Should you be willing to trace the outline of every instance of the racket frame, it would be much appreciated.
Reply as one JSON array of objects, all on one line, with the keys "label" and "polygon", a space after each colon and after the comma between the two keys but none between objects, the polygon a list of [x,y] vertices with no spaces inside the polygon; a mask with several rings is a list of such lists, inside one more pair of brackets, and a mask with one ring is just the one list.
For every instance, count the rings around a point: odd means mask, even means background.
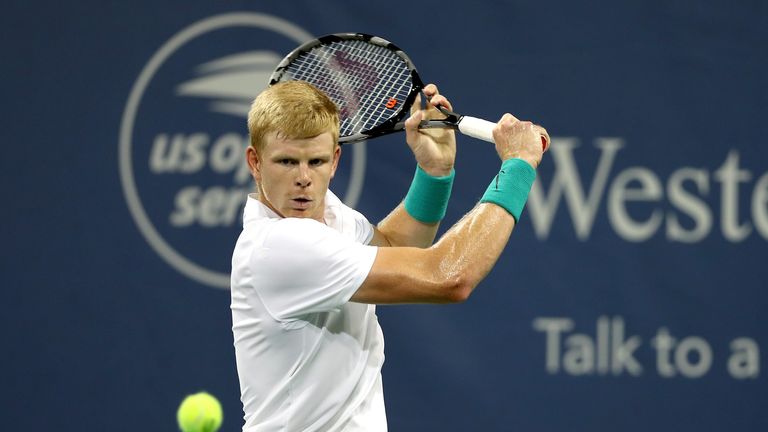
[{"label": "racket frame", "polygon": [[[418,94],[422,92],[424,85],[412,60],[397,46],[384,38],[362,33],[333,33],[305,42],[285,56],[277,66],[269,81],[270,86],[282,81],[287,68],[300,56],[311,51],[316,47],[329,45],[335,42],[351,40],[358,40],[385,48],[396,54],[405,64],[409,70],[412,87],[398,110],[386,120],[371,129],[365,130],[349,135],[339,137],[339,144],[347,144],[361,141],[397,132],[404,130],[404,119],[410,114],[410,110]],[[420,128],[446,128],[457,129],[457,125],[462,117],[442,107],[437,108],[448,117],[445,119],[424,121],[420,124]]]}]

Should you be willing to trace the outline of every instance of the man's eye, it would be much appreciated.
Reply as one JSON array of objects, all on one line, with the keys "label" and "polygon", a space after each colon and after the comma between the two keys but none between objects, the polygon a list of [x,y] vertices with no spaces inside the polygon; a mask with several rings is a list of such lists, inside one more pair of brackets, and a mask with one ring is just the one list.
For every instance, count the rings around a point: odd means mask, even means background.
[{"label": "man's eye", "polygon": [[323,164],[324,162],[324,160],[320,159],[311,159],[309,162],[309,164],[313,166],[317,166]]},{"label": "man's eye", "polygon": [[292,165],[296,162],[294,160],[290,159],[280,159],[279,162],[280,164],[285,165]]}]

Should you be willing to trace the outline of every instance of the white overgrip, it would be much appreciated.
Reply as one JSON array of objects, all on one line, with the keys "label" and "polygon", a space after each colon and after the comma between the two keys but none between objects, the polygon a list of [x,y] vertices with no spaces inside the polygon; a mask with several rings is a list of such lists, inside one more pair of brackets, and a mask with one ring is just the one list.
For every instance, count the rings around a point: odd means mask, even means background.
[{"label": "white overgrip", "polygon": [[492,131],[496,124],[479,118],[468,116],[464,116],[458,124],[458,129],[461,133],[487,142],[494,143]]}]

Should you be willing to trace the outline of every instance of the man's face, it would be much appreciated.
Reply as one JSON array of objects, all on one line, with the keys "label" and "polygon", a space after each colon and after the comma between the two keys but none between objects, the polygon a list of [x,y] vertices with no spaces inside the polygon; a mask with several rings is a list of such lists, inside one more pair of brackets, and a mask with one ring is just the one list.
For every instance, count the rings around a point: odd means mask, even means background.
[{"label": "man's face", "polygon": [[264,148],[258,154],[252,147],[248,147],[247,156],[252,174],[259,187],[259,200],[283,217],[313,218],[323,223],[324,207],[324,198],[330,182],[335,173],[340,155],[340,148],[333,142],[332,135],[327,132],[314,137],[303,139],[290,139],[279,137],[277,133],[272,133],[266,137]]}]

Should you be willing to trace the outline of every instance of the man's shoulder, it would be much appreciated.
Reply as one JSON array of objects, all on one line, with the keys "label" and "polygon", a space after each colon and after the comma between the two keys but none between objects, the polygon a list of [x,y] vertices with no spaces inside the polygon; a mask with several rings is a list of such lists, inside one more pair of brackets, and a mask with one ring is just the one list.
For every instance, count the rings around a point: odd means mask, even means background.
[{"label": "man's shoulder", "polygon": [[[338,227],[341,231],[351,228],[358,232],[362,230],[362,237],[368,237],[368,232],[371,228],[371,225],[368,219],[359,211],[347,205],[329,190],[326,199],[326,205],[334,219],[335,219],[347,222]],[[326,214],[327,218],[330,215]]]},{"label": "man's shoulder", "polygon": [[307,246],[319,242],[330,240],[339,237],[337,232],[328,227],[322,223],[310,218],[282,218],[280,219],[272,219],[265,222],[262,228],[265,232],[265,246],[270,247],[282,246],[297,247]]},{"label": "man's shoulder", "polygon": [[326,194],[325,200],[326,202],[326,208],[331,210],[331,211],[344,213],[345,214],[352,214],[356,216],[356,217],[365,218],[359,211],[355,209],[348,205],[344,202],[336,195],[329,189]]}]

